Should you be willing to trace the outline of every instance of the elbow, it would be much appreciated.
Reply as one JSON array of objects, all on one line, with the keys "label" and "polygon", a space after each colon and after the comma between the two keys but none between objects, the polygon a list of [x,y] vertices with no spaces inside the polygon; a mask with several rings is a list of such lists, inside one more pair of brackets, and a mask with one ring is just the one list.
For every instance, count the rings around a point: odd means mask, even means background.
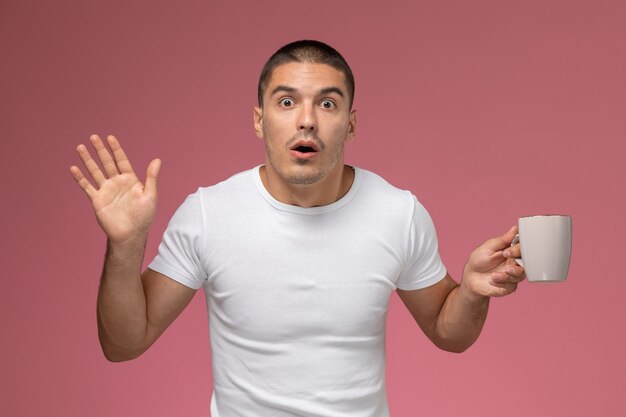
[{"label": "elbow", "polygon": [[462,353],[468,350],[478,339],[482,328],[461,328],[458,326],[446,326],[435,329],[431,334],[431,341],[440,349],[452,353]]},{"label": "elbow", "polygon": [[98,337],[101,349],[104,356],[109,362],[123,362],[132,360],[137,358],[143,354],[148,349],[149,345],[142,344],[130,345],[129,344],[127,339],[115,339],[103,331],[99,326]]},{"label": "elbow", "polygon": [[143,354],[148,348],[137,348],[135,349],[122,346],[112,343],[112,342],[101,337],[100,342],[101,349],[104,356],[109,362],[123,362],[132,360],[137,358]]},{"label": "elbow", "polygon": [[447,352],[459,354],[465,352],[472,345],[462,346],[461,345],[455,346],[448,346],[438,345],[439,348]]},{"label": "elbow", "polygon": [[132,360],[138,358],[144,351],[125,351],[118,349],[113,349],[102,346],[102,351],[105,358],[110,362],[116,363],[119,362],[124,362]]},{"label": "elbow", "polygon": [[132,359],[128,358],[127,358],[113,354],[104,350],[103,351],[104,357],[105,357],[107,361],[114,363],[122,362],[127,361]]},{"label": "elbow", "polygon": [[104,349],[103,348],[103,353],[105,358],[110,362],[114,363],[123,362],[129,361],[137,358],[141,354],[130,355],[132,354],[121,354],[118,352],[111,352]]},{"label": "elbow", "polygon": [[444,340],[438,339],[440,340],[433,340],[433,343],[440,349],[447,352],[459,354],[464,352],[468,350],[474,343],[477,339],[467,340],[454,340],[450,339]]}]

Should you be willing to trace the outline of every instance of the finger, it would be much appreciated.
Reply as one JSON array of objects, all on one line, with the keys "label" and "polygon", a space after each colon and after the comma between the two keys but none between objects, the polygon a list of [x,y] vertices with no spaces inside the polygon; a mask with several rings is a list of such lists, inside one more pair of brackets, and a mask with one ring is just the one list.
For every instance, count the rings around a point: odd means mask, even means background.
[{"label": "finger", "polygon": [[128,173],[135,174],[131,164],[122,148],[117,139],[112,135],[107,136],[107,141],[111,149],[116,164],[119,169],[120,173]]},{"label": "finger", "polygon": [[148,194],[154,198],[156,198],[157,190],[157,180],[158,174],[160,170],[161,164],[161,159],[156,159],[151,161],[147,169],[147,172],[145,184],[145,190]]},{"label": "finger", "polygon": [[508,295],[516,291],[517,289],[518,284],[516,283],[493,283],[492,286],[499,289],[500,291],[495,292],[494,296],[498,296],[499,297]]},{"label": "finger", "polygon": [[91,135],[90,140],[97,152],[103,167],[105,171],[109,178],[118,175],[119,173],[117,166],[115,162],[106,148],[104,144],[98,135]]},{"label": "finger", "polygon": [[521,282],[525,277],[525,273],[522,267],[516,267],[512,265],[508,265],[504,271],[493,272],[491,275],[491,283],[493,284],[516,283]]},{"label": "finger", "polygon": [[525,279],[525,270],[524,268],[513,261],[512,263],[506,266],[505,271],[506,274],[513,279],[514,282],[519,282]]},{"label": "finger", "polygon": [[106,180],[106,178],[95,161],[92,158],[89,152],[85,146],[81,144],[76,149],[87,170],[98,186],[101,186]]},{"label": "finger", "polygon": [[504,250],[503,255],[508,258],[520,258],[521,256],[521,248],[519,243],[518,243]]},{"label": "finger", "polygon": [[85,177],[80,169],[76,166],[70,167],[70,172],[75,180],[91,200],[93,196],[96,192],[96,190],[93,186]]}]

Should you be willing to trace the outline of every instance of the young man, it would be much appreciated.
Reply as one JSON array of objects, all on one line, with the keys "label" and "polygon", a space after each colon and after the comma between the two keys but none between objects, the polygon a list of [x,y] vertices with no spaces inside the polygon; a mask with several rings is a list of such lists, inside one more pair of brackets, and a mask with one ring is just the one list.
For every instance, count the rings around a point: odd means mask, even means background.
[{"label": "young man", "polygon": [[190,302],[197,288],[203,287],[208,304],[214,379],[211,413],[215,417],[248,416],[388,416],[385,388],[385,320],[390,293],[395,289],[423,331],[439,348],[457,352],[467,349],[478,337],[486,316],[490,297],[511,294],[525,273],[512,259],[520,255],[518,246],[510,247],[516,228],[479,246],[468,258],[460,286],[448,275],[440,259],[434,227],[428,213],[411,193],[396,189],[375,174],[344,164],[344,146],[356,133],[356,112],[352,108],[354,81],[347,63],[333,48],[316,41],[298,41],[280,48],[266,63],[259,82],[259,107],[254,108],[254,127],[257,135],[265,141],[266,163],[190,195],[174,215],[164,235],[157,257],[142,274],[140,270],[147,236],[156,208],[156,181],[161,161],[150,162],[145,185],[139,181],[115,137],[107,137],[112,156],[97,135],[90,137],[105,172],[101,171],[83,144],[76,148],[95,185],[76,167],[71,168],[72,175],[91,200],[98,220],[109,240],[98,300],[99,337],[105,356],[112,361],[130,360],[142,354]]}]

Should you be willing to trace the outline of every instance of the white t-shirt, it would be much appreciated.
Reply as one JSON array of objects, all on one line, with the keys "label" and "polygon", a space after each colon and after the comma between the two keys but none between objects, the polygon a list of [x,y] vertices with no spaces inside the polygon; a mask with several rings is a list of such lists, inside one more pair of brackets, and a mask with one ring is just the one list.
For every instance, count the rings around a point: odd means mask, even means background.
[{"label": "white t-shirt", "polygon": [[438,255],[436,234],[429,214],[411,193],[393,187],[373,173],[355,167],[354,184],[343,198],[327,206],[308,208],[287,205],[274,199],[263,186],[257,166],[212,187],[201,188],[186,199],[170,221],[156,257],[149,267],[191,288],[204,288],[208,309],[214,380],[211,413],[213,417],[260,416],[381,417],[389,415],[385,389],[385,325],[390,293],[397,288],[412,290],[429,286],[444,278],[446,271]]}]

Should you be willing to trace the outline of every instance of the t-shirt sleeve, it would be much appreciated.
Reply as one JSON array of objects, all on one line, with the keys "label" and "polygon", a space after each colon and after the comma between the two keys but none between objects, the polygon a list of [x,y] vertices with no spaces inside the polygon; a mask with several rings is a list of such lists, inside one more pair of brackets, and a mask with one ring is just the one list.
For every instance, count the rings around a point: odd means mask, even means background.
[{"label": "t-shirt sleeve", "polygon": [[414,211],[410,229],[407,254],[408,252],[408,257],[402,272],[396,284],[396,287],[403,290],[414,290],[424,288],[432,285],[444,278],[447,272],[438,252],[438,242],[434,225],[430,216],[422,204],[414,197]]},{"label": "t-shirt sleeve", "polygon": [[203,217],[201,197],[199,192],[188,196],[172,217],[167,227],[159,246],[158,253],[148,267],[192,289],[199,289],[206,280],[207,275],[202,264],[200,254],[202,253],[204,224]]}]

